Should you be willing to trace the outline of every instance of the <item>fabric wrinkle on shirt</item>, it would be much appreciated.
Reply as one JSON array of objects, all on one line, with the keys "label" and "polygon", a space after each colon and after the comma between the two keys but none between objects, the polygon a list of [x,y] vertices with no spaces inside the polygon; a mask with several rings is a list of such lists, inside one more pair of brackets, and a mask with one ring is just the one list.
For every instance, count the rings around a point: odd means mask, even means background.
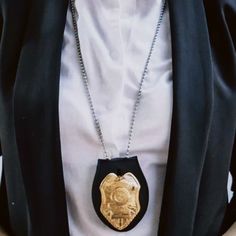
[{"label": "fabric wrinkle on shirt", "polygon": [[[101,236],[125,236],[142,235],[153,236],[157,233],[165,175],[168,153],[172,112],[172,71],[171,42],[168,10],[166,11],[151,60],[149,67],[149,74],[143,85],[143,93],[134,128],[134,134],[130,152],[130,156],[137,155],[141,166],[149,185],[150,197],[148,209],[144,217],[135,228],[127,232],[116,232],[102,223],[96,214],[92,204],[91,191],[98,158],[104,158],[103,150],[96,131],[81,76],[72,25],[71,14],[68,8],[64,37],[61,61],[60,92],[59,97],[59,110],[61,145],[70,232],[71,236],[88,236],[92,235]],[[117,0],[76,0],[76,8],[79,16],[77,20],[82,54],[88,76],[89,86],[97,116],[100,122],[107,150],[115,157],[122,155],[126,152],[131,116],[141,77],[154,34],[161,7],[161,0],[129,0],[125,1]]]}]

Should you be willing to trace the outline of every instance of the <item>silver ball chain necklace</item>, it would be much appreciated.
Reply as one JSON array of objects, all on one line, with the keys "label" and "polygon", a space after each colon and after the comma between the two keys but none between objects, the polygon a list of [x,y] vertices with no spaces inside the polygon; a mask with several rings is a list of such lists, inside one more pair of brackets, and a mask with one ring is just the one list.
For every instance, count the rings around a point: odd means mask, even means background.
[{"label": "silver ball chain necklace", "polygon": [[140,102],[142,95],[142,89],[144,81],[148,73],[148,68],[157,39],[166,8],[166,0],[163,0],[159,17],[156,26],[154,35],[148,55],[145,64],[133,109],[131,121],[128,136],[128,142],[126,152],[124,157],[118,157],[114,158],[108,155],[101,127],[95,111],[94,105],[89,88],[88,78],[83,59],[80,44],[77,21],[76,19],[75,0],[70,0],[70,8],[71,12],[78,59],[81,71],[82,78],[96,130],[104,152],[106,159],[98,159],[97,166],[92,188],[92,199],[95,211],[101,220],[108,226],[114,230],[121,232],[130,230],[136,226],[143,217],[147,209],[149,198],[149,194],[147,182],[138,161],[137,156],[129,157],[131,143],[133,135],[135,121]]}]

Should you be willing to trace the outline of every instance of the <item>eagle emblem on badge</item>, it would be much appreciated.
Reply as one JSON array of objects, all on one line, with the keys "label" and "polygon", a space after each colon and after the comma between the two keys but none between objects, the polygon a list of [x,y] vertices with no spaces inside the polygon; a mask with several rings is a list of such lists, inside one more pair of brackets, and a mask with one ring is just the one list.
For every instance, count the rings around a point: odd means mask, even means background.
[{"label": "eagle emblem on badge", "polygon": [[130,172],[128,172],[120,177],[113,173],[110,173],[104,178],[99,187],[101,195],[101,202],[100,211],[102,214],[111,225],[118,230],[122,230],[126,228],[134,219],[140,211],[139,193],[141,187],[139,182],[135,176]]}]

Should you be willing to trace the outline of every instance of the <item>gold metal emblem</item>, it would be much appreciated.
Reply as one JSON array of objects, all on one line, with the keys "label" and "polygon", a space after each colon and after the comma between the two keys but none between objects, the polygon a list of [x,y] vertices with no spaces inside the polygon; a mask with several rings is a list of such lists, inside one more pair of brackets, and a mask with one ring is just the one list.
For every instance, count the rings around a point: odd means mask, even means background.
[{"label": "gold metal emblem", "polygon": [[118,230],[122,230],[126,228],[133,220],[137,215],[140,210],[139,193],[141,187],[139,182],[135,176],[129,172],[122,176],[118,176],[113,173],[109,173],[103,180],[100,185],[101,199],[101,203],[100,210],[103,215],[108,221],[112,226]]}]

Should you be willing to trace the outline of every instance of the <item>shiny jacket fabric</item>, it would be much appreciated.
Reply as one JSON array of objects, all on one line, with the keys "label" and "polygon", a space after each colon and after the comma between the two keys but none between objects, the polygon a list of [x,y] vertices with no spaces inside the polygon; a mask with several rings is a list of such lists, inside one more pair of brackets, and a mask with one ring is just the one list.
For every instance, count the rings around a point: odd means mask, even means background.
[{"label": "shiny jacket fabric", "polygon": [[[173,65],[173,113],[170,146],[159,227],[157,236],[221,236],[236,220],[236,193],[229,204],[227,197],[227,184],[229,169],[233,177],[232,191],[236,192],[236,146],[235,142],[236,124],[236,0],[168,0],[171,25]],[[12,236],[69,236],[61,156],[58,111],[58,101],[60,66],[60,60],[68,0],[0,0],[0,25],[1,29],[0,48],[0,139],[3,157],[4,175],[2,181],[0,197],[0,223]]]}]

